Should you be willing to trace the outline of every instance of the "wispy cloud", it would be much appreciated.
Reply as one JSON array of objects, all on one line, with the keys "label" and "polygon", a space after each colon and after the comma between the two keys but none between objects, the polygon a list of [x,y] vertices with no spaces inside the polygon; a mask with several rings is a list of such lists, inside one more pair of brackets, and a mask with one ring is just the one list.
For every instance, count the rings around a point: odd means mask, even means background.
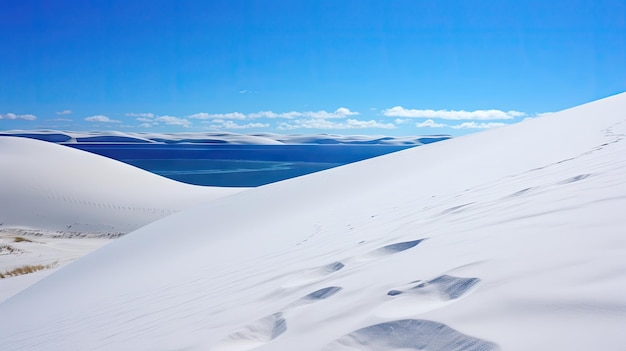
[{"label": "wispy cloud", "polygon": [[203,112],[199,113],[198,113],[188,116],[188,118],[197,119],[232,119],[243,120],[249,118],[244,114],[239,112],[225,113],[216,113],[212,114]]},{"label": "wispy cloud", "polygon": [[252,113],[248,114],[247,117],[252,119],[259,118],[277,118],[281,117],[280,114],[270,111],[259,111],[261,112]]},{"label": "wispy cloud", "polygon": [[187,128],[191,127],[193,123],[187,119],[174,116],[166,115],[157,115],[153,113],[127,113],[124,115],[131,117],[137,117],[134,119],[141,123],[137,126],[144,128],[149,128],[153,127],[166,125],[177,126],[181,126]]},{"label": "wispy cloud", "polygon": [[504,111],[492,109],[490,110],[477,110],[473,111],[457,110],[434,110],[428,109],[424,110],[414,109],[407,109],[401,106],[396,106],[392,108],[383,110],[383,115],[390,117],[419,118],[435,118],[449,120],[507,120],[526,116],[526,113],[517,111]]},{"label": "wispy cloud", "polygon": [[442,123],[438,123],[431,119],[415,124],[416,128],[443,128],[447,127],[455,129],[485,129],[501,127],[509,124],[506,123],[496,122],[483,123],[485,122],[478,123],[473,121],[469,122],[465,122],[455,125],[450,125]]},{"label": "wispy cloud", "polygon": [[121,121],[117,120],[110,119],[108,116],[102,115],[96,115],[94,116],[87,117],[83,120],[90,122],[105,123],[121,123]]},{"label": "wispy cloud", "polygon": [[220,113],[208,113],[204,112],[198,113],[188,116],[188,118],[195,119],[227,119],[246,120],[262,118],[281,118],[288,119],[303,118],[322,119],[345,118],[352,116],[358,115],[359,113],[344,107],[340,107],[334,111],[329,112],[324,110],[316,111],[294,111],[279,113],[271,111],[262,111],[245,114],[240,112]]},{"label": "wispy cloud", "polygon": [[365,121],[352,119],[348,119],[345,124],[348,126],[348,129],[360,129],[369,128],[390,129],[394,129],[397,127],[391,123],[381,123],[374,120]]},{"label": "wispy cloud", "polygon": [[173,116],[160,116],[156,118],[155,117],[154,122],[169,125],[175,125],[182,126],[186,128],[190,127],[193,124],[188,120],[186,119]]},{"label": "wispy cloud", "polygon": [[72,114],[72,110],[67,109],[68,110],[59,111],[55,113],[58,115],[67,115]]},{"label": "wispy cloud", "polygon": [[153,118],[156,116],[152,113],[127,113],[124,115],[131,117],[140,117],[149,118]]},{"label": "wispy cloud", "polygon": [[503,123],[495,123],[493,122],[487,123],[465,122],[458,125],[454,125],[450,127],[456,129],[486,129],[502,127],[507,125],[509,124]]},{"label": "wispy cloud", "polygon": [[30,114],[20,114],[9,113],[5,114],[0,114],[0,120],[4,119],[7,120],[35,120],[38,118],[34,115]]},{"label": "wispy cloud", "polygon": [[295,117],[304,117],[325,119],[332,118],[345,118],[351,116],[358,115],[359,113],[350,110],[344,107],[341,107],[332,112],[323,111],[311,111],[298,113],[296,112],[289,112]]},{"label": "wispy cloud", "polygon": [[393,123],[381,123],[374,120],[364,121],[354,119],[350,119],[341,122],[331,121],[324,119],[299,119],[294,121],[280,123],[278,127],[279,130],[308,129],[363,129],[368,128],[391,129],[397,128]]},{"label": "wispy cloud", "polygon": [[214,129],[220,130],[225,129],[243,129],[264,128],[268,128],[270,124],[266,123],[256,123],[238,124],[235,122],[228,120],[230,121],[223,121],[220,123],[210,125],[209,128]]},{"label": "wispy cloud", "polygon": [[330,112],[324,110],[316,111],[293,111],[282,113],[277,114],[270,111],[267,111],[255,114],[251,114],[250,116],[255,117],[283,118],[288,119],[301,118],[324,119],[344,118],[360,114],[344,107],[340,107],[334,111]]},{"label": "wispy cloud", "polygon": [[239,94],[254,94],[258,93],[257,91],[244,89],[243,90],[239,90]]},{"label": "wispy cloud", "polygon": [[439,128],[446,127],[449,125],[438,123],[431,119],[428,119],[428,120],[418,123],[416,123],[415,127],[422,128],[426,127],[431,128]]}]

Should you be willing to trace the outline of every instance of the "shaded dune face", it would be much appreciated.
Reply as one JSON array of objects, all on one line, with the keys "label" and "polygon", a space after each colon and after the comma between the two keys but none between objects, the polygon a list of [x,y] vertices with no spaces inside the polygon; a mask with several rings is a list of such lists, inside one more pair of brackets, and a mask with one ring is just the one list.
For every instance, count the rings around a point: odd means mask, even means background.
[{"label": "shaded dune face", "polygon": [[294,306],[305,305],[329,298],[337,293],[342,290],[342,287],[332,286],[320,289],[308,294],[295,302],[291,305]]},{"label": "shaded dune face", "polygon": [[412,294],[410,293],[417,294],[430,288],[432,288],[440,295],[443,300],[452,300],[461,297],[481,280],[477,278],[460,278],[447,275],[443,275],[426,282],[420,283],[409,289],[404,291],[398,290],[390,290],[386,295],[393,296],[405,293]]},{"label": "shaded dune face", "polygon": [[211,350],[217,351],[222,350],[237,350],[241,351],[254,349],[277,338],[287,330],[287,323],[280,312],[278,312],[258,320],[245,327],[241,330],[230,335],[221,342],[214,346]]},{"label": "shaded dune face", "polygon": [[496,351],[500,349],[493,343],[465,335],[444,324],[431,321],[415,319],[404,319],[377,324],[354,331],[336,340],[325,347],[323,351],[375,351],[379,350],[396,351],[422,350],[437,351]]},{"label": "shaded dune face", "polygon": [[282,311],[277,312],[253,322],[236,332],[229,335],[209,349],[215,351],[224,350],[241,351],[253,349],[265,344],[269,343],[281,336],[288,330],[288,320],[285,316],[285,312],[307,305],[319,302],[331,297],[341,291],[341,287],[331,286],[314,291],[287,305]]},{"label": "shaded dune face", "polygon": [[398,253],[412,248],[416,246],[423,241],[421,240],[423,239],[404,242],[396,243],[384,246],[369,253],[368,256],[374,257],[388,255]]},{"label": "shaded dune face", "polygon": [[441,308],[455,302],[473,292],[479,285],[481,279],[475,278],[465,278],[448,275],[442,275],[427,281],[416,281],[408,284],[407,288],[389,290],[386,295],[392,298],[379,306],[373,311],[373,314],[385,318],[397,318],[408,317],[416,315]]}]

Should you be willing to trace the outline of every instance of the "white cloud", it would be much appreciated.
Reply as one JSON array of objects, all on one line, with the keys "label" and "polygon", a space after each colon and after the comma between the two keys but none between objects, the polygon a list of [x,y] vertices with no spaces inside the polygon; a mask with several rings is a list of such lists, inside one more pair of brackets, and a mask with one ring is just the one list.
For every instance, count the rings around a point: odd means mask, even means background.
[{"label": "white cloud", "polygon": [[0,114],[0,121],[1,119],[14,120],[35,120],[38,118],[37,117],[31,114],[24,114],[20,115],[12,113],[8,113],[4,115]]},{"label": "white cloud", "polygon": [[72,111],[70,110],[62,110],[64,111],[59,111],[55,113],[58,115],[67,115],[72,114]]},{"label": "white cloud", "polygon": [[121,121],[117,120],[113,120],[106,116],[102,115],[96,115],[94,116],[86,117],[85,120],[90,122],[109,123],[121,123]]},{"label": "white cloud", "polygon": [[282,118],[287,119],[304,118],[321,119],[344,118],[351,116],[358,115],[359,113],[350,110],[344,107],[340,107],[334,111],[330,112],[324,110],[316,111],[293,111],[281,113],[277,113],[272,111],[263,111],[246,114],[240,112],[222,113],[215,113],[215,114],[203,112],[194,114],[187,117],[194,119],[230,119],[245,120],[261,118]]},{"label": "white cloud", "polygon": [[473,111],[455,110],[430,110],[406,109],[401,106],[396,106],[389,109],[383,110],[383,115],[391,117],[418,118],[436,118],[450,120],[500,120],[513,119],[517,117],[522,117],[526,116],[526,113],[515,111],[504,111],[492,109],[490,110],[477,110]]},{"label": "white cloud", "polygon": [[271,111],[262,111],[255,113],[251,113],[247,115],[250,118],[278,118],[279,116],[280,115]]},{"label": "white cloud", "polygon": [[303,128],[306,129],[337,129],[336,125],[339,123],[323,120],[296,120],[289,123],[285,122],[280,123],[277,128],[280,130],[290,130]]},{"label": "white cloud", "polygon": [[337,118],[344,118],[350,116],[357,115],[360,113],[351,111],[347,108],[341,107],[333,112],[321,111],[315,111],[301,112],[301,116],[297,116],[299,117],[320,118],[320,119]]},{"label": "white cloud", "polygon": [[249,123],[241,125],[236,123],[232,121],[225,121],[219,124],[215,124],[208,126],[212,129],[241,129],[262,128],[266,128],[270,127],[268,123]]},{"label": "white cloud", "polygon": [[258,93],[257,91],[247,90],[248,89],[244,89],[239,91],[239,94],[254,94]]},{"label": "white cloud", "polygon": [[487,129],[500,127],[508,125],[505,123],[492,123],[494,122],[487,123],[465,122],[458,125],[454,125],[450,127],[457,129]]},{"label": "white cloud", "polygon": [[182,126],[186,128],[190,127],[192,123],[189,120],[177,117],[171,116],[160,116],[156,118],[155,117],[154,122],[160,123],[168,125],[177,125]]},{"label": "white cloud", "polygon": [[[276,117],[288,119],[293,119],[299,117],[303,117],[305,116],[305,112],[290,111],[292,112],[288,112],[277,114]],[[311,113],[313,112],[308,112]]]},{"label": "white cloud", "polygon": [[344,122],[338,122],[321,119],[306,119],[304,120],[296,120],[289,122],[284,122],[279,124],[278,129],[281,130],[306,129],[356,129],[373,128],[392,129],[396,128],[394,124],[390,123],[382,123],[372,120],[368,121],[364,121],[352,119],[349,119]]},{"label": "white cloud", "polygon": [[410,122],[412,120],[408,119],[402,119],[398,118],[394,120],[394,123],[397,124],[405,124]]},{"label": "white cloud", "polygon": [[67,118],[55,118],[53,119],[49,119],[46,121],[55,122],[71,122],[74,120]]},{"label": "white cloud", "polygon": [[416,123],[415,127],[421,128],[425,127],[436,128],[446,127],[449,125],[437,123],[433,120],[431,119],[429,119],[423,122],[417,123]]},{"label": "white cloud", "polygon": [[190,127],[193,123],[187,119],[174,116],[164,115],[156,115],[152,113],[126,113],[126,116],[133,116],[138,122],[142,122],[137,126],[144,128],[148,128],[160,126],[165,125],[172,125],[181,126],[186,128]]},{"label": "white cloud", "polygon": [[382,123],[372,120],[368,121],[364,121],[352,119],[347,119],[346,124],[349,128],[347,129],[353,129],[372,128],[391,129],[395,129],[396,127],[394,124],[390,123]]},{"label": "white cloud", "polygon": [[238,112],[226,113],[208,114],[210,113],[200,112],[202,113],[198,113],[188,116],[188,118],[197,119],[234,119],[243,120],[247,118],[247,116],[242,113]]},{"label": "white cloud", "polygon": [[136,117],[149,118],[153,118],[156,116],[152,113],[127,113],[124,115],[131,117]]},{"label": "white cloud", "polygon": [[124,115],[138,118],[134,118],[139,122],[143,122],[138,126],[145,128],[155,127],[161,125],[174,125],[181,126],[187,128],[191,126],[192,122],[186,119],[173,116],[165,115],[158,115],[151,113],[127,113]]}]

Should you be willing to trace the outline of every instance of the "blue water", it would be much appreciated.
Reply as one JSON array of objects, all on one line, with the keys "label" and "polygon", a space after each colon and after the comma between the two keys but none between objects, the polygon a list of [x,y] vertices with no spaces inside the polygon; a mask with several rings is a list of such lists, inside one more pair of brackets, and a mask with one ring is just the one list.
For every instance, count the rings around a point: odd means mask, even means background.
[{"label": "blue water", "polygon": [[171,179],[191,184],[210,186],[243,187],[255,187],[327,169],[362,160],[409,148],[414,146],[360,145],[207,145],[176,144],[172,145],[160,144],[66,144],[68,146],[94,153],[118,160]]}]

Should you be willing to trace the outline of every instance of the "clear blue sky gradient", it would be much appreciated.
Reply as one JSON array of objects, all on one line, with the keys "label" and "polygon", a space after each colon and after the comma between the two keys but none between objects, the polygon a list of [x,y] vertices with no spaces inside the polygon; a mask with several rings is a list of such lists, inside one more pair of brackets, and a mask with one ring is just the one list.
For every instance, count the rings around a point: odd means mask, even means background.
[{"label": "clear blue sky gradient", "polygon": [[[0,5],[0,129],[32,129],[160,131],[206,131],[225,130],[239,132],[318,133],[411,135],[449,133],[457,135],[478,130],[458,127],[460,123],[510,123],[545,112],[555,111],[626,91],[626,1],[335,1],[193,1],[3,0]],[[509,119],[440,118],[392,116],[386,110],[399,105],[405,109],[467,111],[492,109],[525,113]],[[273,118],[253,116],[260,111],[274,111]],[[341,107],[358,114],[331,114]],[[428,123],[447,127],[417,127]],[[204,112],[204,119],[191,117]]]}]

